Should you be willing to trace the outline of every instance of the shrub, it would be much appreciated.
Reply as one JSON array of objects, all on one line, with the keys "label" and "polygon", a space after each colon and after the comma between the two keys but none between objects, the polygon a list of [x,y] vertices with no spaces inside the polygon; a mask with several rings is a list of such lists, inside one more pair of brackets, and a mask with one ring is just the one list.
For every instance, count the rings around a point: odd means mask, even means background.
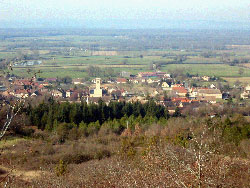
[{"label": "shrub", "polygon": [[97,122],[91,123],[89,124],[87,130],[88,135],[92,135],[97,134],[100,128],[100,124],[99,121],[95,121]]},{"label": "shrub", "polygon": [[185,148],[188,146],[188,139],[184,136],[180,134],[178,136],[177,134],[174,140],[174,144],[179,145]]},{"label": "shrub", "polygon": [[94,159],[94,157],[92,155],[88,154],[83,154],[78,153],[74,154],[67,154],[63,156],[63,161],[64,161],[68,164],[78,164],[89,161],[90,160]]},{"label": "shrub", "polygon": [[79,125],[79,129],[80,135],[87,136],[88,136],[88,130],[87,132],[88,125],[82,121]]},{"label": "shrub", "polygon": [[55,151],[52,145],[53,144],[48,144],[44,147],[43,152],[45,155],[51,155],[55,154]]},{"label": "shrub", "polygon": [[113,132],[119,135],[121,134],[124,129],[124,127],[119,121],[115,120],[113,120],[111,127]]},{"label": "shrub", "polygon": [[111,152],[108,150],[104,149],[104,150],[97,151],[95,155],[95,159],[96,159],[100,160],[104,158],[109,158],[111,156]]},{"label": "shrub", "polygon": [[108,145],[109,143],[109,142],[108,138],[104,138],[100,137],[96,139],[96,142],[99,144]]},{"label": "shrub", "polygon": [[249,139],[245,139],[241,141],[240,144],[241,149],[242,149],[248,158],[250,158],[250,140]]},{"label": "shrub", "polygon": [[231,126],[227,126],[224,130],[223,135],[224,137],[227,141],[235,143],[237,145],[238,145],[240,141],[241,141],[243,137],[241,133],[240,128],[236,126],[230,127]]},{"label": "shrub", "polygon": [[28,136],[29,137],[33,135],[35,131],[33,130],[35,129],[29,128],[24,128],[20,131],[23,131],[20,133],[24,136]]},{"label": "shrub", "polygon": [[58,165],[55,167],[55,171],[57,176],[62,176],[66,174],[67,170],[67,166],[64,162],[63,160],[60,160]]},{"label": "shrub", "polygon": [[112,131],[111,128],[109,128],[107,124],[103,124],[100,129],[98,133],[98,136],[103,137],[101,136],[106,136],[110,134],[111,134]]},{"label": "shrub", "polygon": [[124,138],[122,141],[120,151],[121,156],[125,158],[132,158],[136,155],[136,151],[134,141],[133,143],[132,139],[128,138]]},{"label": "shrub", "polygon": [[69,138],[71,140],[78,140],[80,138],[80,134],[78,128],[75,127],[69,131],[68,139]]},{"label": "shrub", "polygon": [[44,140],[49,137],[48,133],[44,131],[38,130],[36,130],[32,136],[34,137],[32,138]]},{"label": "shrub", "polygon": [[70,127],[69,124],[65,123],[60,123],[62,124],[59,124],[56,131],[59,138],[59,142],[61,143],[65,142],[65,141],[68,137]]}]

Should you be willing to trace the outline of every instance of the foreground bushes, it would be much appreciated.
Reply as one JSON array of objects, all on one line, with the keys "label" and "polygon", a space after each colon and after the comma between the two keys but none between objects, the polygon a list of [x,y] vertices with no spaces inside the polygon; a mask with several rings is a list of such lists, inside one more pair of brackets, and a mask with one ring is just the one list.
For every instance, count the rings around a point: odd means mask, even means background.
[{"label": "foreground bushes", "polygon": [[[35,185],[47,187],[61,186],[76,187],[114,187],[121,187],[125,185],[133,187],[165,187],[169,186],[174,187],[179,187],[177,183],[192,187],[213,187],[247,187],[248,183],[247,169],[249,168],[248,160],[240,157],[249,157],[249,138],[245,130],[248,130],[249,123],[237,115],[229,118],[198,118],[194,119],[188,118],[171,118],[167,121],[150,118],[140,118],[128,117],[130,124],[123,127],[122,135],[119,135],[113,125],[124,121],[122,120],[111,120],[104,123],[100,126],[95,126],[84,123],[80,126],[70,123],[59,123],[56,129],[49,132],[45,131],[36,130],[35,134],[41,136],[18,143],[15,147],[9,146],[10,152],[4,152],[1,156],[1,161],[6,161],[10,160],[13,165],[26,170],[35,170],[46,169],[51,174],[42,176],[39,180],[32,182],[32,186]],[[228,130],[232,129],[237,126],[238,131],[228,134]],[[199,171],[199,163],[203,166],[200,176],[196,175]],[[196,154],[201,154],[202,161],[197,160]],[[95,125],[100,125],[97,121]],[[236,141],[230,139],[237,138]]]}]

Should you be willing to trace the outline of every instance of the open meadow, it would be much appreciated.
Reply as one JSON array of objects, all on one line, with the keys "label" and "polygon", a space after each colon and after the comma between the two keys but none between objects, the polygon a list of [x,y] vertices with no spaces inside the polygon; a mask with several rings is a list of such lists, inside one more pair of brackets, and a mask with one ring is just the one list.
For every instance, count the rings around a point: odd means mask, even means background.
[{"label": "open meadow", "polygon": [[[154,71],[153,65],[156,65],[156,70],[169,72],[181,70],[184,73],[203,76],[203,75],[219,77],[250,77],[250,70],[247,63],[249,59],[248,37],[247,32],[235,32],[215,33],[210,31],[205,34],[199,31],[190,31],[188,35],[183,31],[159,30],[77,30],[67,30],[63,31],[57,30],[42,31],[38,30],[28,30],[20,31],[13,29],[11,30],[2,30],[0,33],[0,60],[15,63],[14,72],[17,76],[24,77],[28,76],[27,70],[41,70],[39,76],[44,78],[69,76],[73,78],[87,77],[86,69],[90,66],[97,66],[101,68],[113,69],[117,75],[122,71],[128,71],[134,74],[145,71]],[[23,66],[22,62],[34,61],[35,60],[43,61],[41,65]]]}]

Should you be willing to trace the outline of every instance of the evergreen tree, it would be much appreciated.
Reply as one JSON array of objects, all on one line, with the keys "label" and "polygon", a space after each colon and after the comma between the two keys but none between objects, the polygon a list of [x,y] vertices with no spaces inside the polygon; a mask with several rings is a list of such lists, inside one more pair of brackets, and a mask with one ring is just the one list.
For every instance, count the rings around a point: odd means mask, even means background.
[{"label": "evergreen tree", "polygon": [[181,117],[181,112],[179,107],[176,107],[175,111],[173,115],[173,117]]},{"label": "evergreen tree", "polygon": [[41,120],[41,125],[40,129],[44,130],[46,126],[48,120],[48,116],[47,112],[45,113],[44,114]]}]

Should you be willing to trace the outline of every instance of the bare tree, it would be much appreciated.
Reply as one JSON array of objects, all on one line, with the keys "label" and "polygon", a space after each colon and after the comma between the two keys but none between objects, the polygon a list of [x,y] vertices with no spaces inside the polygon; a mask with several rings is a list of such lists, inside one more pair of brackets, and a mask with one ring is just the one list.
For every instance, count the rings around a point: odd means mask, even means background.
[{"label": "bare tree", "polygon": [[0,131],[0,140],[2,139],[9,127],[14,117],[19,113],[22,108],[24,103],[24,99],[20,99],[16,100],[13,104],[7,100],[4,99],[2,105],[2,106],[6,106],[7,108],[6,119],[4,124]]},{"label": "bare tree", "polygon": [[[6,109],[6,118],[4,123],[1,129],[0,130],[0,140],[3,138],[11,124],[11,123],[15,117],[20,112],[24,105],[26,100],[27,100],[26,96],[22,96],[21,98],[11,97],[6,96],[8,97],[1,96],[0,99],[0,105],[1,109]],[[7,62],[7,67],[8,71],[3,71],[3,76],[6,76],[6,74],[9,74],[13,71],[12,62]],[[34,72],[32,74],[32,71],[28,69],[27,72],[32,75],[32,78],[30,80],[30,85],[32,85],[34,81],[34,78],[36,78],[37,74],[41,72],[40,71]],[[11,83],[10,85],[6,79],[6,84],[8,90],[11,90]],[[30,89],[26,89],[27,91]],[[8,77],[5,78],[7,79]],[[8,92],[10,95],[9,91]]]}]

